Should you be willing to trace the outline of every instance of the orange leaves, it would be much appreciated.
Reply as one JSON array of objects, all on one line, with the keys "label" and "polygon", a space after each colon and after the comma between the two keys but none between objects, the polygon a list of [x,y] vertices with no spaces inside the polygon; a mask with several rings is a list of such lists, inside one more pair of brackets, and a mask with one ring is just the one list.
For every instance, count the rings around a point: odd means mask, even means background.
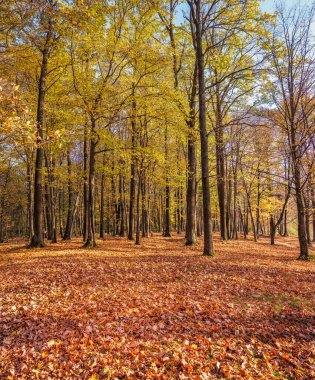
[{"label": "orange leaves", "polygon": [[165,328],[165,324],[162,322],[157,323],[159,324],[155,324],[152,326],[152,330],[154,331],[163,330]]},{"label": "orange leaves", "polygon": [[95,373],[93,374],[92,374],[91,378],[90,376],[88,380],[99,380],[100,379],[98,375]]},{"label": "orange leaves", "polygon": [[55,340],[49,340],[51,341],[47,342],[47,347],[50,348],[58,344],[60,342],[56,342]]},{"label": "orange leaves", "polygon": [[248,242],[229,242],[223,245],[218,244],[217,255],[213,260],[204,260],[195,249],[185,248],[181,238],[168,241],[158,236],[144,244],[136,254],[132,242],[116,239],[99,242],[99,248],[87,252],[79,249],[81,242],[61,243],[40,253],[12,247],[8,245],[0,246],[0,259],[2,263],[0,275],[0,378],[14,379],[48,379],[52,378],[102,380],[108,379],[151,380],[185,379],[198,380],[228,379],[245,380],[288,378],[305,379],[314,377],[315,352],[312,347],[314,339],[314,263],[295,262],[296,251],[279,246],[268,248],[268,258],[265,245]]}]

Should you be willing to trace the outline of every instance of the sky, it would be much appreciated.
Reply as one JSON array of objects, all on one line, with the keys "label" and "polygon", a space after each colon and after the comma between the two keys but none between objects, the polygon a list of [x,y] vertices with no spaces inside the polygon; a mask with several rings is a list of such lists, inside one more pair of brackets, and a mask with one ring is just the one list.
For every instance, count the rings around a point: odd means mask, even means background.
[{"label": "sky", "polygon": [[[287,8],[289,8],[300,3],[302,5],[309,5],[312,0],[260,0],[260,4],[262,11],[272,13],[275,9],[275,3],[279,1],[285,2],[284,3]],[[186,10],[187,12],[187,5],[184,5],[185,3],[180,6],[179,5],[177,16],[177,22],[180,23],[183,21],[183,11]],[[315,21],[312,26],[312,31],[314,35],[315,33]]]},{"label": "sky", "polygon": [[[268,12],[272,12],[274,9],[275,0],[261,0],[261,7],[263,11]],[[299,3],[299,0],[285,0],[285,5],[288,7],[293,6]],[[301,4],[306,4],[310,2],[310,0],[300,0]]]},{"label": "sky", "polygon": [[[275,4],[278,0],[260,0],[261,5],[261,9],[265,12],[273,12],[275,9]],[[285,2],[286,7],[290,7],[295,5],[299,3],[300,2],[302,6],[308,4],[312,1],[311,0],[279,0]],[[182,21],[182,11],[187,9],[185,3],[180,6],[179,5],[180,12],[178,12],[177,17],[179,21]]]},{"label": "sky", "polygon": [[[310,4],[312,0],[260,0],[260,2],[261,10],[265,12],[270,12],[270,13],[274,12],[275,8],[275,3],[280,1],[284,2],[286,8],[289,8],[296,5],[300,3],[303,7],[303,5],[308,5]],[[183,22],[183,12],[187,14],[187,3],[186,5],[185,2],[179,6],[176,18],[176,22],[179,24]],[[314,37],[315,34],[315,21],[314,20],[311,30]]]},{"label": "sky", "polygon": [[[266,12],[273,12],[275,8],[275,2],[278,0],[261,0],[261,9]],[[289,8],[300,3],[302,5],[309,5],[311,2],[311,0],[281,0],[284,1],[286,7]],[[313,21],[311,30],[313,35],[315,35],[315,21],[314,23]]]}]

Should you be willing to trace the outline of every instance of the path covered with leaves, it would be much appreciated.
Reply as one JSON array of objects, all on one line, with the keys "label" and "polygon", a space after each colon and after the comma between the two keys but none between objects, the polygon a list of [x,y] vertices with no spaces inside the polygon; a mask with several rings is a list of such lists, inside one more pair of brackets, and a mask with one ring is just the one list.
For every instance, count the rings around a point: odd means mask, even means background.
[{"label": "path covered with leaves", "polygon": [[80,241],[61,243],[43,250],[30,251],[22,247],[22,243],[5,244],[0,246],[0,379],[149,379],[315,379],[315,270],[315,261],[305,263],[296,261],[298,254],[296,241],[292,239],[280,240],[276,247],[271,248],[266,239],[257,244],[241,241],[224,243],[217,241],[215,245],[217,253],[215,258],[200,257],[200,247],[188,248],[183,245],[183,237],[164,238],[158,236],[144,241],[140,248],[131,242],[112,238],[102,242],[96,250],[82,250]]}]

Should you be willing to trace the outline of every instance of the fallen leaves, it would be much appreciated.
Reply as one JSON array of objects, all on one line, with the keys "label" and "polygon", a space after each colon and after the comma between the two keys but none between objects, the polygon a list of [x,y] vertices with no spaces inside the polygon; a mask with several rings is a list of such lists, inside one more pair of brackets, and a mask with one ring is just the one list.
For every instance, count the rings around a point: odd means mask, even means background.
[{"label": "fallen leaves", "polygon": [[291,240],[291,247],[278,245],[272,248],[264,243],[242,242],[216,243],[217,256],[211,259],[200,256],[200,248],[186,248],[181,237],[168,240],[158,236],[144,241],[140,248],[129,242],[111,238],[94,250],[80,250],[80,242],[62,243],[43,251],[29,251],[6,244],[0,247],[1,268],[0,273],[0,379],[85,379],[89,380],[116,379],[183,379],[202,380],[226,378],[231,379],[310,379],[315,377],[314,312],[314,262],[306,263],[297,262],[295,241]]}]

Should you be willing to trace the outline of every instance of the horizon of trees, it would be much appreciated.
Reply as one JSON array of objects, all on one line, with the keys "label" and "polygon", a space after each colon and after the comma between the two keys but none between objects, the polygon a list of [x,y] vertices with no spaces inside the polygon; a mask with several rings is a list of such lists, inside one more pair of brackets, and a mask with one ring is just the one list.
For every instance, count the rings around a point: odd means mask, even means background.
[{"label": "horizon of trees", "polygon": [[162,233],[166,238],[176,233],[185,233],[186,245],[194,245],[202,237],[204,241],[203,255],[214,255],[213,232],[219,232],[222,240],[267,236],[274,245],[277,233],[285,237],[296,230],[300,246],[300,260],[309,259],[309,247],[315,239],[315,48],[312,33],[315,5],[287,7],[278,2],[276,14],[262,13],[257,0],[149,0],[72,1],[62,0],[9,0],[0,4],[0,242],[18,236],[30,239],[29,248],[44,247],[46,239],[55,244],[58,239],[69,240],[74,236],[82,236],[84,247],[95,247],[97,238],[105,239],[107,234],[129,238],[138,244],[154,232]]}]

